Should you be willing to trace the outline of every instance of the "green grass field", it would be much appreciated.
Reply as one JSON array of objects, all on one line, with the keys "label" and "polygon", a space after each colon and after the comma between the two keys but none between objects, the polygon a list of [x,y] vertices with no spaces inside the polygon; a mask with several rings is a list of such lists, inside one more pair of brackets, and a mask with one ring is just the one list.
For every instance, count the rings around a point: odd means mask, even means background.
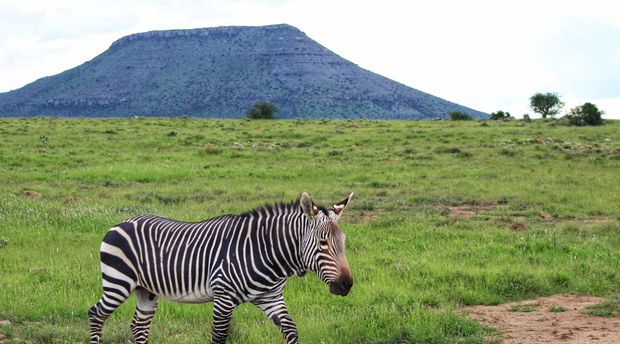
[{"label": "green grass field", "polygon": [[[348,297],[333,296],[314,274],[290,278],[284,294],[303,343],[497,343],[497,333],[459,313],[461,305],[490,304],[564,292],[579,292],[611,297],[620,294],[620,122],[612,121],[601,127],[568,127],[552,122],[310,120],[262,121],[177,118],[120,118],[96,119],[36,118],[0,118],[0,319],[12,322],[0,328],[5,343],[76,343],[88,340],[87,309],[98,300],[101,290],[98,256],[100,242],[108,228],[128,217],[142,213],[154,213],[186,221],[195,221],[226,213],[239,213],[269,202],[294,200],[304,190],[318,202],[328,206],[345,198],[352,190],[356,195],[339,224],[348,235],[347,254],[355,282]],[[209,343],[212,304],[185,305],[161,301],[152,325],[151,343]],[[235,309],[230,343],[284,343],[277,328],[254,306],[247,304]],[[118,309],[104,326],[104,343],[128,343],[131,339],[129,328],[135,302],[133,298]],[[37,191],[41,197],[21,195],[23,190]]]}]

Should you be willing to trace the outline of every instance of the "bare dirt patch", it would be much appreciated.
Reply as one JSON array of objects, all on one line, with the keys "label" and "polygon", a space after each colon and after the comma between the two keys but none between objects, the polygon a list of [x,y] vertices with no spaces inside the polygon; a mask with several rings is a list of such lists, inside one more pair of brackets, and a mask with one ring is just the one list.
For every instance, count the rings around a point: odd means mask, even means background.
[{"label": "bare dirt patch", "polygon": [[84,198],[80,196],[76,196],[68,199],[63,202],[65,204],[70,204],[82,201],[84,200]]},{"label": "bare dirt patch", "polygon": [[19,193],[23,196],[30,197],[35,197],[39,198],[42,197],[42,194],[38,192],[31,190],[23,190]]},{"label": "bare dirt patch", "polygon": [[511,230],[518,231],[523,231],[528,229],[529,227],[523,223],[521,222],[516,222],[518,223],[513,223],[510,227]]},{"label": "bare dirt patch", "polygon": [[462,309],[475,319],[503,332],[502,344],[511,344],[563,343],[561,344],[594,343],[607,344],[620,343],[620,318],[616,317],[607,318],[583,313],[587,311],[586,307],[603,301],[603,298],[582,294],[560,294],[531,300],[501,304],[493,306],[470,306]]}]

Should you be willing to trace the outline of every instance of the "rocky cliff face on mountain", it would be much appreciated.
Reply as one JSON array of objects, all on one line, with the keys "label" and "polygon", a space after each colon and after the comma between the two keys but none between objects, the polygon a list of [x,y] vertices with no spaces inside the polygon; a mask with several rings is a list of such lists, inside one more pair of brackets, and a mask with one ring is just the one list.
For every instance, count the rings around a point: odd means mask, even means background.
[{"label": "rocky cliff face on mountain", "polygon": [[450,111],[464,111],[475,117],[483,117],[485,114],[422,92],[363,69],[330,51],[306,36],[303,32],[289,25],[271,25],[256,27],[224,27],[184,30],[155,31],[130,35],[117,40],[108,50],[84,64],[56,75],[40,79],[17,90],[0,94],[0,116],[33,116],[37,115],[102,117],[107,116],[173,116],[184,115],[204,117],[232,118],[244,116],[244,111],[258,101],[269,101],[281,109],[277,115],[282,118],[348,118],[413,119],[446,117]]}]

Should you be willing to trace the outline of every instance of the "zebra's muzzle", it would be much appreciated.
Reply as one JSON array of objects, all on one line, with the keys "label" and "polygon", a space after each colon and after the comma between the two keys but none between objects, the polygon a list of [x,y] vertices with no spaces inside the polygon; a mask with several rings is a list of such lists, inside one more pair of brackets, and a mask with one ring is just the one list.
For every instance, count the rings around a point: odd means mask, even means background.
[{"label": "zebra's muzzle", "polygon": [[344,276],[340,278],[333,282],[329,283],[329,289],[332,294],[343,296],[346,296],[349,292],[353,284],[353,282],[352,277],[348,276]]}]

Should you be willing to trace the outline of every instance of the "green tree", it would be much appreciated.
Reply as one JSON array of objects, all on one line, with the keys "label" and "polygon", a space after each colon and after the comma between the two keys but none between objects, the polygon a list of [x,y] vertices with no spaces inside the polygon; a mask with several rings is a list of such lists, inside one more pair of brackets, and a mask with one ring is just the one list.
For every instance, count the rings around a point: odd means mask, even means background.
[{"label": "green tree", "polygon": [[587,102],[582,105],[576,107],[570,110],[570,112],[565,116],[568,120],[570,125],[584,126],[585,125],[599,125],[603,124],[602,116],[604,112],[598,109],[596,105]]},{"label": "green tree", "polygon": [[552,117],[559,113],[560,109],[563,107],[564,103],[560,101],[560,96],[556,93],[537,93],[530,98],[530,108],[535,112],[541,114],[543,119],[547,119],[547,115]]},{"label": "green tree", "polygon": [[254,119],[278,119],[274,114],[280,110],[274,105],[268,102],[263,101],[259,101],[254,104],[254,106],[246,111],[247,118]]},{"label": "green tree", "polygon": [[460,111],[453,111],[449,113],[449,115],[451,120],[472,120],[472,118],[468,113]]},{"label": "green tree", "polygon": [[509,112],[505,112],[501,110],[496,111],[498,112],[491,113],[490,118],[492,120],[500,120],[509,119],[513,118]]}]

